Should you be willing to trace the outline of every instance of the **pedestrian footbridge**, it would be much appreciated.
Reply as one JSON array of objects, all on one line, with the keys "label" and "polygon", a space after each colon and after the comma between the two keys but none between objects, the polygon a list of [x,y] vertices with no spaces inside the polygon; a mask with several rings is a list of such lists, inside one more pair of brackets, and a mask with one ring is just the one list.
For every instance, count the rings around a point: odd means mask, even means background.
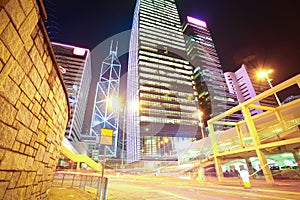
[{"label": "pedestrian footbridge", "polygon": [[[196,157],[192,155],[197,155],[198,160],[200,160],[199,165],[205,165],[205,163],[214,162],[219,180],[222,180],[223,176],[221,165],[235,159],[246,159],[253,156],[258,158],[266,180],[269,184],[274,181],[266,160],[266,155],[275,154],[286,152],[293,152],[295,159],[299,165],[300,163],[296,153],[300,148],[300,99],[275,107],[270,107],[257,105],[256,103],[269,96],[284,90],[292,86],[300,88],[300,73],[298,75],[244,102],[220,115],[208,120],[209,136],[193,143],[187,151],[181,155],[181,158],[188,157]],[[241,111],[244,117],[243,121],[235,122],[227,122],[222,119],[233,114]],[[260,114],[251,117],[250,109],[257,109],[265,111]],[[233,128],[223,131],[217,130],[220,125],[230,126]]]}]

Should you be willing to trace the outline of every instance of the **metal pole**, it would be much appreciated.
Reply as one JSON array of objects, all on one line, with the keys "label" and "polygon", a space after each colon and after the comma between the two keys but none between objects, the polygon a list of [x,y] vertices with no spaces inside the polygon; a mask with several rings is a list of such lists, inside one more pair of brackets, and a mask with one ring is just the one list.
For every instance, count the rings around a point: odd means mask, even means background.
[{"label": "metal pole", "polygon": [[104,157],[102,165],[101,181],[100,188],[100,200],[104,199],[104,196],[103,198],[104,193],[103,189],[106,189],[102,187],[104,186],[103,185],[104,181],[103,182],[104,176],[105,163],[106,155],[106,145],[104,145]]},{"label": "metal pole", "polygon": [[[271,89],[272,87],[273,89],[273,86],[270,79],[269,78],[268,74],[266,74],[266,78],[268,83]],[[276,93],[274,93],[275,98],[279,106],[281,106],[282,105]]]}]

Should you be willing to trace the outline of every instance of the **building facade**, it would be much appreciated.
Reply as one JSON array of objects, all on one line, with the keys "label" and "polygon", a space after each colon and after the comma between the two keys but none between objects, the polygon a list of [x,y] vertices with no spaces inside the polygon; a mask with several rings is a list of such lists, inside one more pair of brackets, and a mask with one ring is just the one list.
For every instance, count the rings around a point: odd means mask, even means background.
[{"label": "building facade", "polygon": [[196,136],[198,129],[198,117],[194,114],[197,110],[192,81],[193,77],[192,71],[193,69],[186,57],[185,43],[182,31],[181,24],[177,8],[174,0],[137,0],[133,21],[130,43],[129,61],[128,64],[127,100],[128,104],[134,104],[139,103],[139,109],[134,109],[127,105],[126,130],[127,136],[127,162],[131,162],[142,159],[177,159],[177,156],[184,147],[185,142],[189,142]]},{"label": "building facade", "polygon": [[87,102],[88,94],[92,77],[91,72],[91,64],[90,51],[87,49],[64,44],[56,43],[52,42],[52,46],[54,50],[59,67],[63,76],[64,82],[68,90],[69,100],[71,109],[70,114],[70,120],[69,120],[65,135],[70,141],[75,142],[80,141]]},{"label": "building facade", "polygon": [[[241,103],[261,93],[270,88],[266,80],[259,80],[257,77],[257,70],[254,68],[249,67],[243,64],[236,72],[228,72],[224,73],[227,85],[229,89],[230,93],[234,94],[237,98],[239,103]],[[267,106],[271,107],[275,107],[277,105],[276,101],[275,96],[270,96],[258,102],[255,103],[258,105]],[[261,113],[262,111],[263,110],[254,109],[250,110],[252,116]]]},{"label": "building facade", "polygon": [[[187,53],[193,68],[195,87],[199,104],[199,108],[203,113],[203,121],[205,122],[209,119],[218,115],[228,110],[237,105],[237,101],[235,95],[229,93],[224,76],[222,67],[211,35],[206,23],[204,21],[188,16],[185,24],[183,30],[183,32],[186,38]],[[238,121],[242,116],[238,113],[231,116],[226,119],[228,121]]]}]

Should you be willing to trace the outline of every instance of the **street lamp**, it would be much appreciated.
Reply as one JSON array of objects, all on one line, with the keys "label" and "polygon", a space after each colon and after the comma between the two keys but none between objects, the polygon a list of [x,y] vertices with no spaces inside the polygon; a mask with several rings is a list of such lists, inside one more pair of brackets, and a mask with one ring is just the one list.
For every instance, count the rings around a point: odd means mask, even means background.
[{"label": "street lamp", "polygon": [[[269,78],[269,74],[273,72],[273,70],[271,69],[267,69],[269,70],[261,70],[257,73],[257,77],[261,79],[263,78],[267,78],[266,79],[271,89],[272,87],[273,89],[273,86],[271,82],[271,79]],[[279,106],[281,106],[282,105],[276,93],[274,93],[274,95]]]},{"label": "street lamp", "polygon": [[200,110],[199,111],[199,120],[201,132],[202,138],[202,140],[205,136],[205,134],[203,128],[204,128],[203,125],[204,127],[203,118],[204,113]]}]

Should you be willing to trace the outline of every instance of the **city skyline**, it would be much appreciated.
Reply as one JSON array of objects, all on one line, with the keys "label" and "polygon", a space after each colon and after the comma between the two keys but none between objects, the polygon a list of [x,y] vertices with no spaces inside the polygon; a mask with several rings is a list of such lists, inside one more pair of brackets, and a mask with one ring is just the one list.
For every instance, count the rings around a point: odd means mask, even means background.
[{"label": "city skyline", "polygon": [[[300,44],[300,29],[297,25],[297,17],[296,6],[292,5],[297,1],[288,2],[280,1],[276,2],[269,0],[261,2],[244,2],[232,0],[230,2],[218,1],[218,0],[206,2],[207,1],[192,0],[180,1],[176,1],[182,22],[185,17],[189,15],[206,21],[214,39],[221,63],[225,71],[234,71],[241,67],[242,63],[257,67],[271,67],[275,70],[272,76],[275,85],[289,78],[298,74],[300,70],[297,63],[298,47]],[[49,18],[54,14],[56,19],[48,19],[55,21],[58,34],[54,37],[61,42],[93,49],[100,43],[111,36],[131,28],[131,24],[135,1],[117,1],[111,2],[96,1],[92,4],[83,4],[79,1],[52,1],[50,8]]]}]

